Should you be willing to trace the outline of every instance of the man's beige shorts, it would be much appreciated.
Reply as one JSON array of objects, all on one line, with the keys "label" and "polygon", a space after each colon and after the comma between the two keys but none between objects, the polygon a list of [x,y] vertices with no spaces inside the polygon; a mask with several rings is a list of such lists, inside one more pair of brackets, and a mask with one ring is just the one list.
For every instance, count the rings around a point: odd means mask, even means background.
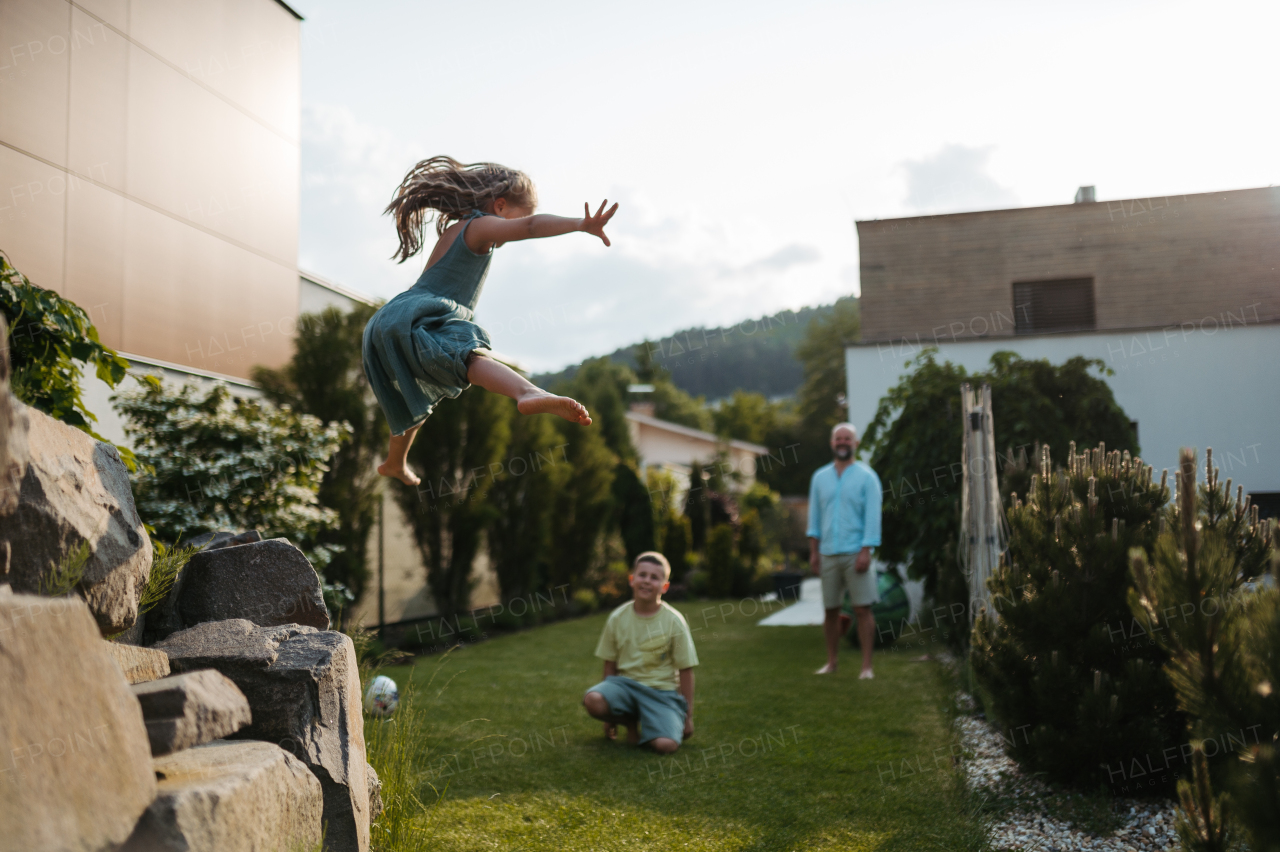
[{"label": "man's beige shorts", "polygon": [[870,567],[864,573],[858,573],[855,568],[857,553],[845,553],[832,555],[820,554],[823,604],[825,609],[840,608],[845,591],[849,592],[853,606],[868,606],[878,601],[878,591],[875,571]]}]

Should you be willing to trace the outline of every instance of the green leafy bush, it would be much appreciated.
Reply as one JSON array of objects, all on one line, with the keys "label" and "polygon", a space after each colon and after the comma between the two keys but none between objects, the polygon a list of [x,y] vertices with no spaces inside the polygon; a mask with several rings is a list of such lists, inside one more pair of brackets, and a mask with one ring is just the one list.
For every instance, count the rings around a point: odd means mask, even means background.
[{"label": "green leafy bush", "polygon": [[292,360],[279,370],[256,367],[252,374],[267,399],[277,405],[315,416],[323,422],[342,422],[351,426],[351,434],[329,461],[318,490],[318,504],[337,512],[337,522],[326,526],[317,534],[318,543],[334,548],[333,560],[325,567],[325,577],[334,590],[325,594],[332,608],[349,609],[338,585],[350,590],[350,598],[359,598],[367,579],[367,543],[376,520],[381,490],[376,465],[386,452],[389,430],[364,373],[361,357],[363,328],[377,308],[359,304],[348,313],[331,306],[318,314],[303,314],[299,319]]},{"label": "green leafy bush", "polygon": [[[1026,360],[1009,351],[993,354],[988,372],[973,375],[949,362],[937,363],[935,349],[928,349],[908,365],[913,368],[880,402],[874,419],[864,435],[859,451],[879,476],[885,491],[882,513],[882,542],[876,556],[893,566],[905,566],[908,577],[924,581],[926,594],[947,611],[963,611],[968,605],[968,585],[957,559],[960,519],[962,425],[960,383],[991,384],[996,447],[1029,448],[1038,443],[1062,447],[1074,440],[1084,447],[1102,442],[1116,450],[1138,453],[1134,429],[1103,378],[1093,372],[1107,373],[1104,362],[1076,357],[1056,366],[1045,360]],[[968,635],[963,622],[958,630],[947,631],[949,641],[958,646]]]},{"label": "green leafy bush", "polygon": [[1007,513],[1010,526],[1009,551],[989,582],[996,618],[979,615],[974,626],[970,659],[976,679],[1009,744],[1008,754],[1027,770],[1045,773],[1052,780],[1094,788],[1108,783],[1119,790],[1150,778],[1133,779],[1132,764],[1177,743],[1184,723],[1168,684],[1159,671],[1166,654],[1133,632],[1127,601],[1130,586],[1128,554],[1131,548],[1148,549],[1154,544],[1168,490],[1139,459],[1102,447],[1077,455],[1072,444],[1065,469],[1053,470],[1046,446],[1024,503],[1017,498]]},{"label": "green leafy bush", "polygon": [[573,605],[576,611],[585,614],[589,614],[597,610],[599,606],[599,601],[597,596],[591,589],[578,589],[573,593],[572,598]]},{"label": "green leafy bush", "polygon": [[351,430],[345,423],[322,424],[317,418],[260,400],[233,397],[224,385],[215,384],[205,393],[188,384],[176,390],[158,383],[114,397],[117,408],[126,419],[126,432],[135,443],[138,458],[152,469],[133,475],[134,492],[139,514],[156,529],[156,537],[169,543],[207,531],[257,529],[266,537],[287,536],[305,552],[321,573],[335,548],[319,543],[319,532],[336,522],[336,512],[320,505],[316,495],[328,461]]},{"label": "green leafy bush", "polygon": [[[100,342],[97,331],[86,312],[73,302],[33,284],[0,255],[0,311],[8,320],[9,354],[12,372],[10,382],[12,392],[23,402],[100,440],[105,440],[91,428],[98,418],[84,405],[80,386],[84,375],[81,365],[92,368],[96,376],[114,389],[127,375],[128,362]],[[136,467],[136,460],[129,448],[116,446],[130,471]]]}]

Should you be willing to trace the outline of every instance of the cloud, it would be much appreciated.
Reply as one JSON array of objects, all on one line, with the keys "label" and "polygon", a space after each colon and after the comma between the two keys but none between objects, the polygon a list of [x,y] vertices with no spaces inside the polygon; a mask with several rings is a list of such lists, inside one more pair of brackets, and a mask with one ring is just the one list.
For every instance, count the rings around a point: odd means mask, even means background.
[{"label": "cloud", "polygon": [[[621,202],[620,215],[611,225],[612,249],[580,234],[560,239],[510,243],[495,258],[477,309],[477,321],[490,332],[496,350],[535,372],[553,369],[636,342],[697,325],[717,326],[787,308],[827,301],[850,290],[837,269],[813,244],[795,239],[800,234],[741,227],[717,207],[695,200],[663,206],[644,187],[611,185],[608,198]],[[393,222],[381,213],[396,186],[421,152],[390,130],[364,121],[344,107],[309,102],[303,109],[300,267],[359,290],[388,299],[412,285],[421,271],[425,254],[399,266],[389,259],[396,244]],[[553,211],[576,212],[572,206],[560,204]]]},{"label": "cloud", "polygon": [[414,149],[387,130],[362,122],[346,107],[309,103],[302,109],[300,266],[367,293],[388,297],[403,288],[406,274],[388,259],[396,247],[393,224],[381,213],[414,158]]},{"label": "cloud", "polygon": [[946,145],[931,157],[914,161],[906,161],[900,164],[907,174],[907,206],[916,212],[925,213],[950,212],[1008,207],[1018,203],[1011,190],[998,184],[987,172],[987,163],[994,146],[975,148],[959,145]]},{"label": "cloud", "polygon": [[823,255],[814,247],[797,243],[788,245],[765,257],[748,264],[741,269],[741,273],[768,272],[781,272],[795,266],[808,264],[820,261]]}]

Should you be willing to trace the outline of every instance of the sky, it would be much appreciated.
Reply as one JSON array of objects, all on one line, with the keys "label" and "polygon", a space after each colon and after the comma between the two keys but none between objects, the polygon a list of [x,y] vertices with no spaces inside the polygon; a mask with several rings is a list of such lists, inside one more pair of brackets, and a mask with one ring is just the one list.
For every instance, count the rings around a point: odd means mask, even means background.
[{"label": "sky", "polygon": [[397,266],[395,228],[381,213],[406,172],[419,160],[444,153],[466,162],[493,161],[524,170],[537,182],[542,212],[579,216],[584,202],[618,201],[608,248],[586,234],[507,244],[496,254],[476,314],[500,353],[539,373],[691,326],[726,324],[859,293],[856,220],[1071,202],[1079,185],[1096,185],[1099,201],[1266,186],[1280,181],[1272,56],[1280,3],[1095,2],[651,2],[647,4],[289,0],[302,15],[302,198],[299,266],[352,288],[388,299],[417,280],[427,253]]}]

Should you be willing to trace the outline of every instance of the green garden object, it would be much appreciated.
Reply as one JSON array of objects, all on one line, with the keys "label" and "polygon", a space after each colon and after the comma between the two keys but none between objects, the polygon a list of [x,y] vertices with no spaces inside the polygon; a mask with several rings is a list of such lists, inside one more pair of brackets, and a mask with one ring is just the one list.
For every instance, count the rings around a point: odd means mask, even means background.
[{"label": "green garden object", "polygon": [[[875,622],[875,645],[888,644],[902,629],[903,625],[910,616],[910,602],[903,584],[895,572],[881,571],[877,573],[877,586],[879,601],[871,606]],[[856,618],[847,592],[841,605],[841,612],[852,619]],[[856,623],[849,630],[847,635],[852,645],[858,646]]]}]

